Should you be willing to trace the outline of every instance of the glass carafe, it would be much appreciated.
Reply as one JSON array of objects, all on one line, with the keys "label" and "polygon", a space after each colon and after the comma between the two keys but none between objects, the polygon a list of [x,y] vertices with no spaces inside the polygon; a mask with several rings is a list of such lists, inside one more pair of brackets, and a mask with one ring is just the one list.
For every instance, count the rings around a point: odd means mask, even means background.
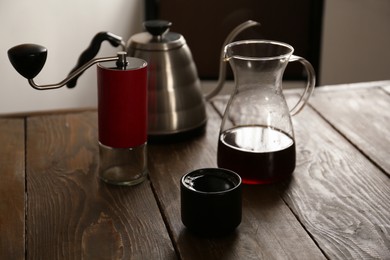
[{"label": "glass carafe", "polygon": [[[235,89],[231,96],[224,113],[219,134],[217,160],[219,167],[229,169],[238,173],[245,184],[262,184],[275,182],[290,177],[295,168],[296,157],[294,133],[291,119],[291,115],[298,113],[305,105],[315,86],[315,73],[310,63],[303,58],[293,54],[294,48],[286,43],[264,40],[249,40],[236,42],[226,45],[224,51],[224,57],[229,63],[233,71],[235,82]],[[300,61],[307,71],[307,84],[305,90],[296,105],[290,111],[282,91],[282,84],[283,74],[287,64],[292,61]]]}]

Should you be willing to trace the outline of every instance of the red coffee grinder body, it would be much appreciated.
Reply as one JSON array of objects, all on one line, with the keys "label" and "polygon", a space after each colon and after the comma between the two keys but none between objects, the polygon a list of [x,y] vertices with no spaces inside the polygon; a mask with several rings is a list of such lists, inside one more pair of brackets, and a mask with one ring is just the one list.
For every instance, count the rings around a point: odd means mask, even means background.
[{"label": "red coffee grinder body", "polygon": [[146,62],[140,59],[127,57],[127,66],[120,68],[113,62],[99,63],[97,67],[98,89],[98,114],[99,136],[99,177],[106,182],[115,184],[126,185],[132,185],[143,181],[147,175],[147,78],[147,66]]}]

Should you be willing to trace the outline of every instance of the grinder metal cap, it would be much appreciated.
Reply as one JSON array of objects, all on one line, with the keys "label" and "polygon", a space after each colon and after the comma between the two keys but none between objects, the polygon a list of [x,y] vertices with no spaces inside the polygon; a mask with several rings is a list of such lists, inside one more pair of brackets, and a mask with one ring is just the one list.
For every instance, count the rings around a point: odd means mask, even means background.
[{"label": "grinder metal cap", "polygon": [[184,38],[181,34],[173,32],[169,32],[169,28],[171,27],[172,23],[168,21],[162,20],[151,20],[144,22],[144,25],[146,32],[139,33],[133,36],[129,40],[128,45],[130,48],[142,50],[155,51],[165,51],[177,48],[179,48],[187,43]]}]

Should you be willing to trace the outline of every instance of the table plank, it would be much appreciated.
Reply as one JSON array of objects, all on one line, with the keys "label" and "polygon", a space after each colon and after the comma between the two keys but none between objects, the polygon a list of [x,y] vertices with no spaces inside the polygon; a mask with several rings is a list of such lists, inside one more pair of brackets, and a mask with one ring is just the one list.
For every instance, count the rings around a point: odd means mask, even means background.
[{"label": "table plank", "polygon": [[382,87],[390,96],[390,83],[387,85],[382,86]]},{"label": "table plank", "polygon": [[0,259],[23,259],[25,254],[25,213],[24,209],[25,201],[25,197],[24,193],[25,189],[25,154],[24,150],[25,146],[24,118],[20,119],[0,119],[0,179]]},{"label": "table plank", "polygon": [[159,145],[149,145],[150,177],[166,218],[181,259],[284,259],[288,258],[305,259],[324,259],[323,255],[298,221],[287,205],[281,200],[281,192],[283,184],[277,189],[271,186],[254,187],[244,186],[243,193],[243,220],[236,232],[226,237],[214,238],[200,238],[187,231],[181,222],[180,211],[180,179],[183,174],[195,169],[209,167],[216,167],[216,151],[217,141],[220,124],[220,116],[209,106],[207,106],[209,119],[206,135],[178,143]]},{"label": "table plank", "polygon": [[98,158],[97,131],[97,119],[96,112],[87,112],[61,115],[29,117],[27,124],[27,163],[28,167],[27,176],[27,190],[28,194],[27,213],[27,234],[28,258],[35,259],[175,259],[175,252],[171,242],[152,192],[149,181],[133,187],[119,187],[106,184],[100,181],[97,176]]},{"label": "table plank", "polygon": [[[296,136],[297,150],[297,165],[292,182],[284,197],[285,200],[314,239],[329,259],[388,259],[390,255],[390,179],[363,155],[350,143],[331,127],[311,109],[307,107],[300,114],[293,118]],[[346,121],[338,122],[337,127],[343,128]],[[328,114],[324,111],[324,117],[328,118]],[[339,95],[334,93],[329,98]],[[360,133],[364,134],[362,128]]]},{"label": "table plank", "polygon": [[329,87],[323,90],[319,89],[313,96],[309,102],[319,113],[362,151],[372,160],[381,167],[390,177],[390,162],[389,158],[390,152],[390,135],[387,133],[390,128],[390,96],[382,88],[353,88],[352,92],[348,87],[340,90],[335,87]]}]

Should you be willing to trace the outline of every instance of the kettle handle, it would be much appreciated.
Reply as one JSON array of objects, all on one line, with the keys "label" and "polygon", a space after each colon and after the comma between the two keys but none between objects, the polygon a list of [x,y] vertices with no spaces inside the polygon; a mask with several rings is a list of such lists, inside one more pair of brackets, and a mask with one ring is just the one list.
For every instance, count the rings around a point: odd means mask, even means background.
[{"label": "kettle handle", "polygon": [[222,89],[224,85],[226,76],[226,63],[224,59],[224,49],[226,45],[233,41],[236,36],[244,30],[250,27],[255,26],[260,26],[262,25],[258,22],[250,20],[249,20],[239,25],[232,30],[226,38],[221,49],[220,59],[219,72],[218,82],[216,87],[210,92],[205,95],[206,102],[207,101],[208,101],[217,95]]},{"label": "kettle handle", "polygon": [[[122,37],[121,37],[109,32],[100,32],[95,35],[87,49],[82,52],[75,67],[71,70],[69,74],[71,74],[87,63],[95,57],[99,51],[101,46],[102,42],[106,40],[107,41],[113,46],[115,47],[122,46],[123,50],[125,47],[125,43],[122,39]],[[76,86],[77,80],[81,73],[75,77],[67,83],[67,88],[72,88]]]}]

